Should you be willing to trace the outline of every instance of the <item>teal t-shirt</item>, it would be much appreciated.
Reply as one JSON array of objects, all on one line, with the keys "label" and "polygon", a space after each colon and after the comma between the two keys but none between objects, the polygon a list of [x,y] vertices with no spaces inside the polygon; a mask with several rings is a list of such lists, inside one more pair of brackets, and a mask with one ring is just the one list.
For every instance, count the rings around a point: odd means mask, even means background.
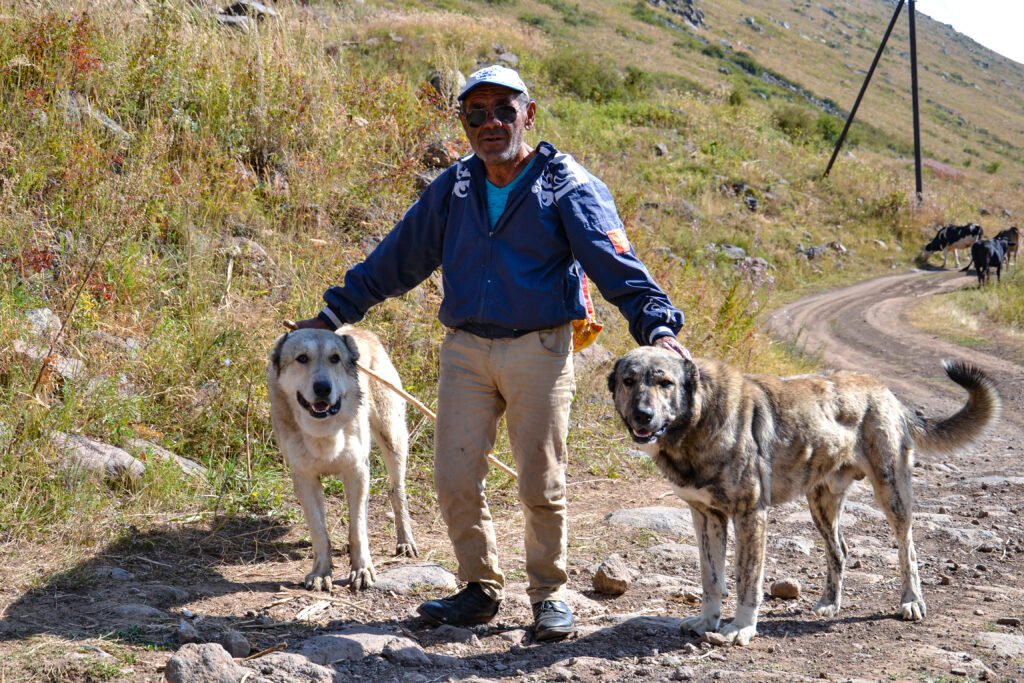
[{"label": "teal t-shirt", "polygon": [[536,156],[534,156],[523,170],[510,183],[503,187],[497,187],[488,180],[486,184],[487,192],[487,204],[490,226],[493,229],[503,213],[506,207],[508,198],[513,191],[525,176],[536,160]]}]

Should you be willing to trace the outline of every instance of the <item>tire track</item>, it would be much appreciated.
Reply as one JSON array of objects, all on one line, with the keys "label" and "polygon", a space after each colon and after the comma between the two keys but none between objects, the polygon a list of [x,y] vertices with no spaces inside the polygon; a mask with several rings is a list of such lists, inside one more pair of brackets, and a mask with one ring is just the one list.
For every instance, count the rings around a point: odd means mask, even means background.
[{"label": "tire track", "polygon": [[909,320],[909,311],[921,298],[949,292],[971,283],[973,279],[957,273],[914,271],[878,278],[801,299],[777,310],[767,319],[767,329],[774,338],[793,343],[805,353],[817,356],[830,368],[856,370],[878,376],[909,404],[925,408],[929,414],[947,411],[961,404],[964,393],[947,379],[940,364],[943,358],[959,358],[976,364],[997,380],[1005,402],[1004,419],[1022,427],[1019,409],[1024,402],[1024,367],[982,351],[959,346],[913,327]]}]

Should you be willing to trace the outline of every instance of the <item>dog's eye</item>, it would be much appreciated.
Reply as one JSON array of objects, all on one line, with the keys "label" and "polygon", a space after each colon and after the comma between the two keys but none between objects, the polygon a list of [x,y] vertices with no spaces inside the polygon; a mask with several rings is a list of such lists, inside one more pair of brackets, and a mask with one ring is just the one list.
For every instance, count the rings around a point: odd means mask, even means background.
[{"label": "dog's eye", "polygon": [[336,364],[340,362],[341,359],[339,354],[333,354],[329,357],[329,360],[332,364]]},{"label": "dog's eye", "polygon": [[309,359],[308,355],[304,354],[300,354],[300,355],[296,357],[296,361],[300,363],[300,364],[304,364],[308,362],[310,360]]},{"label": "dog's eye", "polygon": [[664,388],[670,388],[675,384],[670,380],[666,379],[662,379],[658,381],[659,387]]},{"label": "dog's eye", "polygon": [[636,383],[636,379],[631,377],[627,377],[622,380],[623,385],[627,387],[633,387]]}]

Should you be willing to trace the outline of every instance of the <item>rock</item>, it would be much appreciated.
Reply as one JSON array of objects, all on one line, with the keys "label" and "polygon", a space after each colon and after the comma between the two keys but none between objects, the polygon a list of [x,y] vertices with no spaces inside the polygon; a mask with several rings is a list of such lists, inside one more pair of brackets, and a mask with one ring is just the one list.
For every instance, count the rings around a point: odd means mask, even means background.
[{"label": "rock", "polygon": [[773,548],[777,548],[781,550],[789,550],[800,553],[802,555],[810,555],[812,550],[814,550],[814,542],[809,539],[801,537],[780,537],[782,538],[772,539],[769,542]]},{"label": "rock", "polygon": [[[86,369],[86,364],[82,360],[66,358],[55,352],[46,355],[48,350],[27,343],[16,338],[12,345],[15,353],[33,361],[41,361],[47,357],[48,368],[44,373],[41,385],[52,385],[57,380],[73,380],[83,377]],[[45,381],[48,372],[52,378],[50,382]]]},{"label": "rock", "polygon": [[80,123],[84,120],[88,120],[104,129],[113,137],[120,142],[122,147],[126,147],[132,140],[132,136],[111,118],[94,107],[86,97],[82,95],[65,91],[61,103],[65,113],[66,121]]},{"label": "rock", "polygon": [[549,675],[545,675],[545,679],[550,680],[563,682],[564,681],[569,681],[573,680],[573,672],[566,668],[561,666],[552,666],[549,670]]},{"label": "rock", "polygon": [[466,84],[466,78],[459,70],[444,70],[442,71],[435,71],[430,78],[430,83],[435,90],[448,104],[453,106],[457,104],[457,95]]},{"label": "rock", "polygon": [[424,151],[420,159],[423,166],[429,169],[446,169],[458,160],[458,155],[453,147],[448,144],[445,141],[437,140],[430,143]]},{"label": "rock", "polygon": [[144,464],[123,450],[79,435],[56,432],[51,437],[51,442],[62,457],[61,464],[64,468],[74,471],[86,470],[98,473],[108,482],[135,485],[141,478],[145,470]]},{"label": "rock", "polygon": [[415,188],[421,193],[425,191],[430,185],[434,181],[443,173],[443,169],[429,169],[417,172],[415,175]]},{"label": "rock", "polygon": [[598,343],[593,343],[580,351],[575,353],[573,357],[575,372],[578,377],[591,372],[606,365],[611,363],[615,358],[614,354]]},{"label": "rock", "polygon": [[837,253],[842,254],[847,254],[848,250],[841,242],[837,241],[833,241],[828,243],[828,247]]},{"label": "rock", "polygon": [[887,243],[880,239],[876,239],[872,241],[879,249],[886,250],[888,249]]},{"label": "rock", "polygon": [[458,587],[457,579],[452,573],[440,565],[427,563],[400,565],[392,568],[378,574],[373,589],[386,592],[393,592],[399,595],[410,595],[424,588],[433,589],[440,591],[455,591]]},{"label": "rock", "polygon": [[239,683],[247,673],[246,669],[235,663],[227,652],[218,644],[184,644],[167,663],[164,674],[167,683]]},{"label": "rock", "polygon": [[221,638],[219,642],[230,655],[235,658],[240,658],[247,657],[251,651],[251,645],[247,638],[241,633],[235,630],[228,630]]},{"label": "rock", "polygon": [[411,667],[416,666],[430,666],[431,661],[421,647],[409,638],[397,637],[383,647],[382,654],[384,658],[398,665]]},{"label": "rock", "polygon": [[620,556],[612,554],[598,568],[593,577],[592,584],[597,592],[609,595],[623,595],[628,589],[631,581],[630,570]]},{"label": "rock", "polygon": [[663,143],[657,143],[655,146],[655,152],[656,156],[667,156],[668,152],[668,147]]},{"label": "rock", "polygon": [[190,594],[187,590],[173,586],[162,584],[151,584],[139,586],[148,603],[157,605],[164,607],[174,604],[180,604],[185,602],[189,599]]},{"label": "rock", "polygon": [[338,632],[322,634],[309,639],[303,645],[299,653],[315,663],[328,665],[334,662],[346,660],[360,660],[371,655],[381,655],[385,647],[392,641],[399,637],[394,633],[370,626],[355,626]]},{"label": "rock", "polygon": [[47,308],[39,308],[37,309],[30,309],[25,311],[25,317],[29,322],[33,336],[34,336],[48,343],[59,331],[62,325],[60,318],[51,310]]},{"label": "rock", "polygon": [[646,507],[644,508],[623,509],[613,512],[606,516],[605,520],[611,524],[640,528],[676,537],[680,537],[693,530],[692,519],[689,510],[669,507]]},{"label": "rock", "polygon": [[98,578],[107,578],[119,581],[126,581],[133,578],[131,572],[119,567],[101,565],[93,568],[93,574]]},{"label": "rock", "polygon": [[253,18],[260,23],[268,18],[279,18],[278,12],[272,8],[254,0],[236,0],[233,4],[220,10],[218,14],[218,19],[232,17],[242,17]]},{"label": "rock", "polygon": [[711,631],[707,631],[703,636],[701,640],[717,647],[727,646],[729,642],[725,636],[717,632]]},{"label": "rock", "polygon": [[498,634],[498,637],[507,642],[513,645],[521,645],[525,640],[527,635],[527,631],[523,629],[514,629],[509,631],[505,631]]},{"label": "rock", "polygon": [[179,644],[182,645],[190,643],[198,643],[200,640],[200,636],[196,628],[189,622],[181,619],[176,630],[176,639]]},{"label": "rock", "polygon": [[672,543],[653,546],[646,549],[647,552],[660,558],[667,560],[675,566],[680,565],[697,566],[699,563],[699,549],[695,546],[686,544]]},{"label": "rock", "polygon": [[772,597],[790,600],[799,598],[801,591],[801,586],[799,581],[793,578],[787,578],[776,581],[771,585],[770,592]]},{"label": "rock", "polygon": [[[254,670],[258,672],[256,677],[251,676],[246,680],[257,683],[332,683],[337,680],[333,669],[313,663],[299,654],[278,652],[270,654],[245,664],[248,668],[243,670],[250,674]],[[237,679],[236,683],[241,683],[241,679]]]},{"label": "rock", "polygon": [[475,633],[468,629],[445,624],[436,628],[432,633],[432,641],[441,642],[457,643],[471,646],[475,648],[480,646],[480,642]]},{"label": "rock", "polygon": [[236,264],[236,269],[240,272],[265,281],[275,281],[280,279],[280,272],[276,264],[266,251],[264,247],[255,241],[245,237],[232,237],[222,251],[228,258],[234,260]]},{"label": "rock", "polygon": [[507,51],[499,53],[496,57],[496,61],[501,63],[511,68],[516,68],[521,60],[513,53]]},{"label": "rock", "polygon": [[975,640],[979,649],[992,651],[998,657],[1010,659],[1015,659],[1024,656],[1024,635],[989,632],[983,632],[975,634]]},{"label": "rock", "polygon": [[143,439],[133,438],[125,444],[127,452],[146,461],[153,459],[172,462],[180,468],[187,475],[198,477],[205,477],[207,471],[205,467],[189,459],[182,457],[159,445]]}]

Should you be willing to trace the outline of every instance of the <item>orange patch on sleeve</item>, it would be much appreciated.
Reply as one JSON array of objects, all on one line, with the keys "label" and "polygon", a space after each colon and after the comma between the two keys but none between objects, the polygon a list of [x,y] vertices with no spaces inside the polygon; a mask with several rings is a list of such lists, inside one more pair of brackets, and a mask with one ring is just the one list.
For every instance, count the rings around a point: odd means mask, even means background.
[{"label": "orange patch on sleeve", "polygon": [[607,232],[607,235],[611,242],[617,254],[623,254],[628,252],[630,248],[629,242],[623,229],[614,229]]}]

